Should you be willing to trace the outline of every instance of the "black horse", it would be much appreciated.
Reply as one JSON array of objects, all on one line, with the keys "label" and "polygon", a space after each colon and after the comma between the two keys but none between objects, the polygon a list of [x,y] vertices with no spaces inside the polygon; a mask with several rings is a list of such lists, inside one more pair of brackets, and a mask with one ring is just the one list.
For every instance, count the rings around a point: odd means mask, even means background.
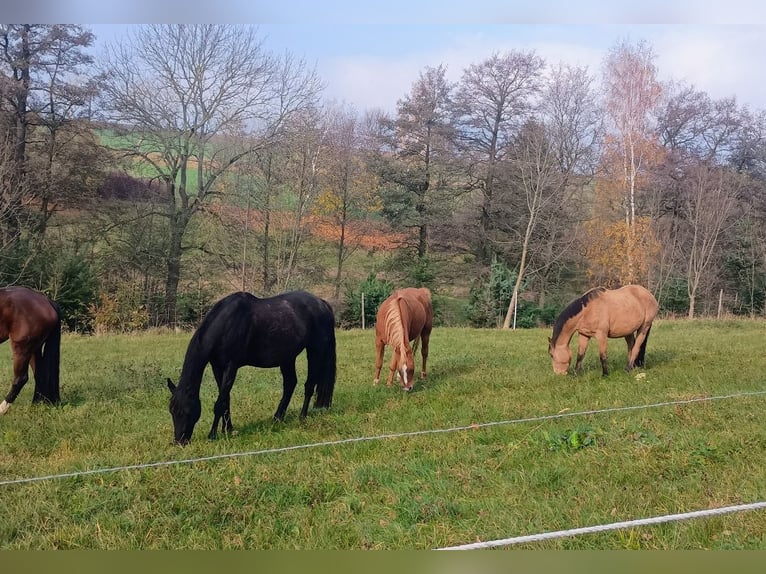
[{"label": "black horse", "polygon": [[175,443],[182,445],[188,444],[201,413],[200,388],[205,366],[210,363],[220,392],[213,408],[214,418],[209,438],[216,438],[219,419],[222,432],[231,432],[230,394],[238,369],[244,365],[269,368],[280,367],[283,379],[283,394],[274,416],[275,421],[282,421],[297,383],[295,364],[297,356],[306,348],[308,364],[308,375],[304,386],[305,396],[300,416],[306,417],[312,395],[316,389],[315,408],[330,408],[336,377],[336,347],[333,310],[327,302],[305,291],[293,291],[269,298],[260,299],[246,292],[234,293],[217,302],[205,316],[191,339],[187,349],[178,386],[167,380],[171,394],[169,409],[173,419]]}]

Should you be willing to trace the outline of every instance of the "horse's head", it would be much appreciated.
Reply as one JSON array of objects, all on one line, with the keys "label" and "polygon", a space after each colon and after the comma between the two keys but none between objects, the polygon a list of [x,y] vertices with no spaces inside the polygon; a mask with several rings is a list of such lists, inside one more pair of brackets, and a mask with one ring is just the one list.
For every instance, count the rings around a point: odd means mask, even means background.
[{"label": "horse's head", "polygon": [[399,357],[399,363],[397,367],[397,370],[402,382],[402,386],[405,391],[409,391],[412,389],[414,382],[414,373],[415,369],[414,364],[414,356],[410,346],[405,344],[400,350]]},{"label": "horse's head", "polygon": [[184,446],[189,443],[195,426],[201,415],[201,403],[198,397],[194,397],[184,392],[174,385],[170,379],[167,379],[167,384],[171,393],[171,397],[169,403],[169,410],[173,420],[174,430],[174,442],[180,446]]},{"label": "horse's head", "polygon": [[568,345],[555,346],[551,338],[548,338],[549,346],[549,354],[552,360],[552,364],[554,373],[563,375],[567,374],[571,360],[572,355]]}]

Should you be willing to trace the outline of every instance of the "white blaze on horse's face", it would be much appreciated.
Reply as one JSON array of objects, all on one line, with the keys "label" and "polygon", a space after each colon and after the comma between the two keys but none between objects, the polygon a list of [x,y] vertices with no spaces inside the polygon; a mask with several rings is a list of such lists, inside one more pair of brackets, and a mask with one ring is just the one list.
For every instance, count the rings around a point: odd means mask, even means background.
[{"label": "white blaze on horse's face", "polygon": [[409,390],[411,389],[411,385],[409,383],[408,374],[406,364],[400,367],[400,374],[402,381],[402,385],[404,389],[405,390]]}]

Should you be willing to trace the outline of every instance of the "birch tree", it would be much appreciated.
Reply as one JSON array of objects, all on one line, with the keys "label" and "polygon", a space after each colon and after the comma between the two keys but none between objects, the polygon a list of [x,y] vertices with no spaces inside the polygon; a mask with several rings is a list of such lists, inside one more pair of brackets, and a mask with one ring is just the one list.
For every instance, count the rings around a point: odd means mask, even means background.
[{"label": "birch tree", "polygon": [[604,64],[604,85],[606,93],[606,110],[610,125],[610,133],[607,144],[605,158],[611,157],[615,164],[611,167],[613,179],[621,192],[626,234],[626,255],[629,271],[628,276],[622,279],[626,282],[633,282],[637,279],[638,271],[633,264],[635,244],[637,238],[636,227],[638,223],[637,199],[641,178],[647,173],[649,160],[656,155],[656,134],[650,113],[658,103],[662,88],[656,77],[655,56],[650,46],[644,41],[633,43],[623,40],[610,50]]}]

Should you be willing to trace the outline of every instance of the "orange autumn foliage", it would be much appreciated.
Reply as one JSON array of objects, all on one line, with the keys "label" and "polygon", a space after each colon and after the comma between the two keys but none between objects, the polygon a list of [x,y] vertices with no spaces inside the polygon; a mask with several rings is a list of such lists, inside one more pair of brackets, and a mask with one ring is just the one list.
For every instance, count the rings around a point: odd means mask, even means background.
[{"label": "orange autumn foliage", "polygon": [[624,220],[613,222],[601,220],[591,220],[585,224],[586,237],[585,252],[588,263],[588,275],[595,283],[609,287],[615,287],[635,283],[647,285],[650,266],[660,252],[660,244],[655,235],[649,218],[640,217],[635,220],[632,230]]}]

